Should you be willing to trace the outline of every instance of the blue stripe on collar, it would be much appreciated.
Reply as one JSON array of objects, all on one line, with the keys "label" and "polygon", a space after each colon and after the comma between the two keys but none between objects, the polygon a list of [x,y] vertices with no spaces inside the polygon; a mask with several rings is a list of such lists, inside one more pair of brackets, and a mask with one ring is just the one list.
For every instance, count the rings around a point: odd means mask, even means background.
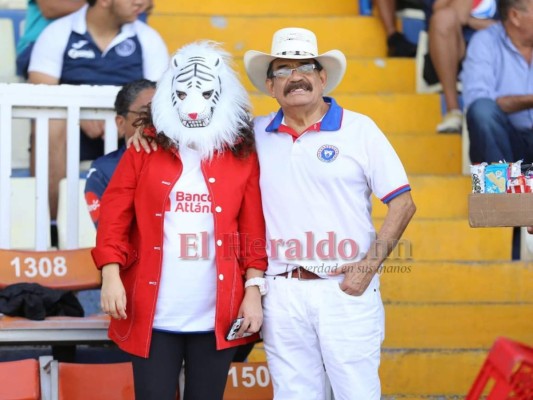
[{"label": "blue stripe on collar", "polygon": [[[324,101],[330,105],[328,110],[321,122],[321,131],[336,131],[341,128],[342,120],[343,109],[339,106],[333,98],[329,97],[323,97]],[[282,109],[280,108],[274,118],[269,124],[266,128],[266,132],[277,132],[280,126],[284,116]]]}]

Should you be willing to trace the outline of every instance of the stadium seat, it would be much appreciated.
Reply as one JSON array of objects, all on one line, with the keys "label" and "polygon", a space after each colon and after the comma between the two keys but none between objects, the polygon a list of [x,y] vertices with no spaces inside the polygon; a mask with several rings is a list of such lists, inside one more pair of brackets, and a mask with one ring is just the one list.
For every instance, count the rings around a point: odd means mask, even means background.
[{"label": "stadium seat", "polygon": [[401,23],[401,31],[410,42],[417,44],[419,39],[420,32],[425,31],[425,14],[422,10],[418,9],[410,8],[404,8],[396,12],[396,17]]},{"label": "stadium seat", "polygon": [[[0,264],[6,268],[0,268],[0,290],[14,283],[36,283],[46,287],[73,291],[99,288],[101,283],[101,275],[94,265],[89,249],[83,249],[58,251],[27,251],[0,249]],[[111,342],[106,332],[109,325],[109,316],[102,314],[96,314],[84,317],[58,316],[47,317],[43,320],[35,321],[23,317],[3,315],[0,319],[0,345],[31,344],[55,346],[60,346],[76,344],[98,344]]]},{"label": "stadium seat", "polygon": [[25,282],[30,283],[36,283],[53,289],[74,290],[95,289],[100,287],[101,281],[100,272],[95,268],[89,248],[81,248],[74,250],[40,251],[0,249],[0,265],[6,267],[0,269],[0,289],[12,284]]},{"label": "stadium seat", "polygon": [[[78,236],[78,246],[83,248],[94,247],[96,238],[96,229],[90,217],[85,200],[84,191],[86,179],[79,179],[79,208],[78,213],[79,217]],[[58,247],[61,249],[66,249],[67,239],[67,180],[65,178],[60,181],[58,204],[57,226],[58,230]]]},{"label": "stadium seat", "polygon": [[46,368],[41,369],[41,380],[50,382],[49,386],[50,388],[49,398],[52,400],[92,400],[96,399],[101,400],[134,400],[133,374],[131,362],[121,363],[97,364],[65,363],[52,360]]},{"label": "stadium seat", "polygon": [[15,45],[15,33],[12,19],[0,17],[0,54],[2,54],[2,61],[0,64],[0,81],[5,82],[12,82],[16,81],[16,69],[15,64],[16,60]]},{"label": "stadium seat", "polygon": [[39,364],[37,360],[33,359],[27,359],[16,361],[6,361],[0,362],[0,399],[5,400],[37,400],[41,399],[40,383],[39,376]]},{"label": "stadium seat", "polygon": [[[0,10],[0,53],[2,56],[2,62],[0,62],[0,82],[20,82],[21,78],[16,75],[16,47],[17,27],[15,26],[16,18],[15,20],[6,16],[6,10]],[[26,119],[12,119],[12,168],[27,171],[29,172],[29,145],[30,121]]]},{"label": "stadium seat", "polygon": [[533,234],[529,234],[527,231],[527,227],[520,227],[520,260],[525,261],[529,261],[529,262],[533,260]]},{"label": "stadium seat", "polygon": [[27,4],[21,1],[22,2],[12,2],[12,4],[7,4],[5,8],[4,7],[0,8],[0,18],[11,19],[14,32],[13,38],[13,42],[16,48],[17,44],[24,31],[25,23],[26,12],[25,8]]},{"label": "stadium seat", "polygon": [[[31,177],[22,177],[18,178],[11,178],[11,199],[10,197],[11,211],[10,215],[11,221],[11,248],[16,249],[31,249],[35,248],[35,228],[36,224],[35,203],[36,194],[35,185],[35,178]],[[48,231],[48,248],[51,244],[49,232]],[[47,220],[49,225],[50,218],[48,215]]]},{"label": "stadium seat", "polygon": [[372,1],[370,0],[359,0],[359,14],[362,15],[368,16],[372,15]]}]

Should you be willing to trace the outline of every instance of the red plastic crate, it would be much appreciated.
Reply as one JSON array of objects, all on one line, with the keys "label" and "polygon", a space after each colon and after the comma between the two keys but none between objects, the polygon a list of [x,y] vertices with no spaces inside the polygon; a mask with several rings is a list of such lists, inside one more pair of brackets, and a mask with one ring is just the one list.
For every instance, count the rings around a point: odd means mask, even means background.
[{"label": "red plastic crate", "polygon": [[533,348],[507,338],[498,338],[491,349],[475,381],[465,400],[475,400],[480,399],[489,385],[493,384],[489,393],[485,393],[487,400],[533,400]]}]

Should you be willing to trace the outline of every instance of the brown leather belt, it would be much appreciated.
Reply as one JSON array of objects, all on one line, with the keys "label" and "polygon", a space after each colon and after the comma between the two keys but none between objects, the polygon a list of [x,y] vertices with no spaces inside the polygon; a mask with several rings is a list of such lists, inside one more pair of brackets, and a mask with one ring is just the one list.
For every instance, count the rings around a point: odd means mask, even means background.
[{"label": "brown leather belt", "polygon": [[276,275],[276,277],[283,277],[288,278],[290,273],[290,277],[299,279],[300,280],[310,280],[321,279],[321,277],[314,273],[302,267],[298,267],[290,271],[280,274]]}]

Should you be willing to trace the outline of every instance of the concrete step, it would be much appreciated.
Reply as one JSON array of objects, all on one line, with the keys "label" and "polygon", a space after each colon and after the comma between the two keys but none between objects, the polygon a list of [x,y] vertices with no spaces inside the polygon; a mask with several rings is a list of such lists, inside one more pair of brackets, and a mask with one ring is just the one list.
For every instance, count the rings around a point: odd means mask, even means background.
[{"label": "concrete step", "polygon": [[[384,399],[398,400],[411,399],[433,399],[437,400],[452,399],[456,400],[463,399],[474,381],[488,353],[488,349],[476,349],[472,350],[458,349],[454,350],[444,349],[406,349],[400,350],[383,348],[381,357],[380,376],[382,387],[382,394]],[[258,342],[249,357],[249,361],[266,361],[263,344]]]},{"label": "concrete step", "polygon": [[[417,94],[390,94],[385,95],[371,94],[363,95],[333,94],[338,104],[347,109],[367,115],[373,119],[380,128],[387,136],[410,134],[408,135],[437,136],[435,128],[440,121],[440,105],[439,96],[434,94],[421,95]],[[262,94],[252,93],[251,97],[254,115],[264,115],[278,110],[279,106],[275,99]],[[421,161],[428,163],[432,162],[432,158],[428,156],[435,149],[425,149],[425,156]],[[418,146],[413,142],[413,148]]]},{"label": "concrete step", "polygon": [[400,158],[408,174],[427,174],[446,175],[461,174],[462,156],[462,152],[461,136],[457,134],[439,134],[432,131],[428,135],[405,134],[397,135],[387,132],[387,136]]},{"label": "concrete step", "polygon": [[[419,218],[416,214],[402,236],[397,249],[392,253],[389,262],[393,264],[409,264],[412,260],[421,261],[506,261],[511,259],[512,228],[470,228],[467,218],[441,220]],[[377,230],[381,226],[382,220],[377,218],[374,222]]]},{"label": "concrete step", "polygon": [[392,268],[399,263],[387,259],[380,275],[381,283],[381,292],[384,303],[394,305],[426,305],[433,304],[437,305],[512,304],[528,304],[532,301],[533,285],[533,263],[512,261],[506,262],[424,262],[414,260],[402,263],[410,269]]},{"label": "concrete step", "polygon": [[231,0],[227,1],[213,0],[205,0],[201,2],[183,2],[163,1],[155,2],[153,16],[164,14],[177,15],[207,15],[266,16],[282,16],[291,15],[304,16],[347,15],[359,15],[359,2],[356,0],[337,0],[333,2],[317,1],[317,0],[306,2],[304,7],[301,1],[295,0],[286,0],[282,3],[273,0],[267,1]]},{"label": "concrete step", "polygon": [[439,349],[429,350],[423,350],[409,349],[398,351],[384,349],[381,360],[380,375],[383,395],[425,396],[439,396],[438,399],[444,399],[440,396],[457,396],[457,399],[463,399],[473,383],[486,357],[488,350],[443,350]]},{"label": "concrete step", "polygon": [[447,304],[389,304],[385,305],[387,333],[383,346],[392,349],[403,349],[407,348],[426,349],[438,348],[443,349],[466,349],[489,348],[497,336],[511,337],[522,342],[533,343],[533,316],[533,302],[522,304],[518,303],[500,304],[470,304],[460,303],[451,305]]},{"label": "concrete step", "polygon": [[[409,165],[405,163],[405,158],[404,163],[409,175],[409,179],[412,189],[412,195],[417,207],[416,219],[433,219],[468,218],[468,211],[467,196],[471,190],[471,177],[447,175],[443,176],[433,175],[418,175],[410,174]],[[378,199],[373,196],[373,216],[379,218],[385,217],[388,208]],[[401,156],[401,152],[398,147],[395,147]]]},{"label": "concrete step", "polygon": [[[184,45],[194,41],[205,39],[221,42],[226,50],[236,56],[242,56],[246,50],[256,50],[270,53],[272,36],[275,31],[281,28],[295,26],[310,29],[315,32],[318,38],[320,52],[324,52],[334,49],[339,49],[348,57],[386,57],[385,33],[382,25],[378,18],[358,16],[354,13],[347,16],[300,16],[288,13],[283,16],[239,16],[217,15],[212,13],[191,15],[172,13],[163,13],[159,11],[149,18],[149,24],[159,32],[172,53]],[[323,7],[329,7],[331,2],[324,2]],[[260,2],[252,2],[254,7]]]},{"label": "concrete step", "polygon": [[[415,63],[413,59],[395,58],[349,58],[347,61],[347,68],[346,73],[342,81],[335,90],[335,94],[379,94],[408,93],[412,94],[416,92],[415,73]],[[240,72],[241,80],[249,92],[257,92],[246,75],[241,57],[236,60],[236,70]]]}]

